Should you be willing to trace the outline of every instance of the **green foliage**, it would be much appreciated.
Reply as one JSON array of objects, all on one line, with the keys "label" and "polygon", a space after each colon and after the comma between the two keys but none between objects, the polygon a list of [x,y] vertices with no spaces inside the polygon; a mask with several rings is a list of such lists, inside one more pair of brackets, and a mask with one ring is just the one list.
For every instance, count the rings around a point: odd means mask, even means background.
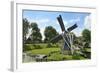
[{"label": "green foliage", "polygon": [[69,50],[64,50],[63,53],[65,55],[71,55],[71,51]]},{"label": "green foliage", "polygon": [[32,42],[33,44],[32,39],[28,38],[26,41],[26,44],[32,44]]},{"label": "green foliage", "polygon": [[27,35],[29,31],[28,32],[29,28],[29,23],[27,19],[25,17],[23,20],[23,40],[25,44],[26,40],[26,35]]},{"label": "green foliage", "polygon": [[50,42],[51,39],[58,35],[57,31],[56,30],[56,29],[51,26],[47,26],[49,27],[46,27],[44,32],[45,38],[44,42],[45,41],[46,42]]},{"label": "green foliage", "polygon": [[33,55],[38,54],[42,54],[45,55],[43,54],[48,55],[52,52],[55,51],[59,51],[61,49],[57,48],[44,48],[42,49],[35,49],[31,51],[28,52],[31,52]]},{"label": "green foliage", "polygon": [[47,48],[49,48],[53,47],[52,44],[48,43],[47,46]]},{"label": "green foliage", "polygon": [[55,47],[59,48],[60,47],[58,43],[57,44],[56,42]]},{"label": "green foliage", "polygon": [[63,60],[73,60],[72,56],[70,55],[64,55],[62,59]]},{"label": "green foliage", "polygon": [[33,43],[37,43],[42,42],[42,36],[40,32],[40,28],[39,30],[37,23],[31,23],[32,32],[31,37],[32,37],[32,41]]},{"label": "green foliage", "polygon": [[89,46],[89,42],[87,42],[84,44],[84,48],[88,48]]},{"label": "green foliage", "polygon": [[[82,52],[82,54],[80,50],[75,50],[73,55],[69,54],[64,54],[62,53],[60,48],[56,47],[56,44],[52,44],[50,43],[49,45],[53,47],[48,47],[47,49],[47,46],[49,44],[42,44],[44,43],[40,44],[27,44],[23,47],[26,49],[24,49],[27,54],[31,56],[34,56],[38,54],[42,55],[46,55],[47,56],[46,60],[41,60],[44,61],[58,61],[71,60],[79,60],[90,59],[91,54],[88,54],[92,51],[88,48],[85,48]],[[68,51],[64,52],[67,53],[67,52]]]},{"label": "green foliage", "polygon": [[25,19],[27,18],[23,19],[23,33],[25,36],[28,32],[29,27],[29,23],[27,19]]},{"label": "green foliage", "polygon": [[90,48],[85,48],[81,50],[75,50],[73,56],[71,57],[75,60],[81,60],[86,59],[90,59],[91,55],[91,53],[90,55],[91,51]]},{"label": "green foliage", "polygon": [[72,57],[73,59],[78,60],[80,59],[80,55],[76,54],[75,53]]},{"label": "green foliage", "polygon": [[[74,60],[80,60],[82,57],[80,54],[80,52],[79,54],[77,50],[76,53],[75,51],[72,57]],[[83,57],[83,58],[84,58],[85,57]]]},{"label": "green foliage", "polygon": [[91,39],[91,33],[88,29],[84,29],[82,33],[82,35],[84,39],[84,41],[90,41]]},{"label": "green foliage", "polygon": [[47,59],[49,61],[59,61],[68,60],[72,60],[72,56],[70,55],[65,55],[61,53],[59,52],[61,51],[56,51],[56,52],[51,54]]},{"label": "green foliage", "polygon": [[84,48],[82,51],[82,52],[84,55],[84,57],[90,59],[91,57],[91,49],[89,48]]},{"label": "green foliage", "polygon": [[33,45],[34,49],[41,49],[44,48],[40,45],[34,45],[36,44]]},{"label": "green foliage", "polygon": [[83,41],[87,43],[83,46],[85,46],[85,48],[89,47],[89,45],[91,41],[91,31],[87,29],[84,29],[82,33]]},{"label": "green foliage", "polygon": [[48,43],[46,47],[47,48],[59,48],[59,47],[58,43],[54,44],[50,43]]},{"label": "green foliage", "polygon": [[23,45],[23,49],[24,53],[26,51],[28,51],[32,50],[32,46],[30,45]]}]

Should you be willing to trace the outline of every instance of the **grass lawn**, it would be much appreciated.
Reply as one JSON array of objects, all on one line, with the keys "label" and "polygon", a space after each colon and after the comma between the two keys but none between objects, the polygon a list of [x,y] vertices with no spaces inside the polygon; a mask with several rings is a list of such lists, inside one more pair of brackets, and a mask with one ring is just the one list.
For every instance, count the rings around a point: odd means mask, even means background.
[{"label": "grass lawn", "polygon": [[[29,45],[28,50],[31,46],[31,50],[26,51],[27,54],[34,55],[40,54],[41,55],[46,55],[47,57],[47,61],[58,61],[71,60],[78,60],[89,59],[85,57],[80,55],[81,54],[77,53],[74,55],[65,55],[61,53],[61,49],[59,47],[55,47],[55,44],[54,46],[53,44],[54,47],[49,47],[48,49],[47,44],[38,44],[33,45],[31,44],[27,44],[28,47]],[[90,48],[84,48],[88,51],[91,52]],[[34,48],[38,45],[39,46],[38,48],[37,46],[37,50],[36,48]],[[39,47],[42,47],[40,49]],[[80,51],[79,50],[79,52],[80,52]],[[35,46],[35,47],[34,47],[34,46]]]},{"label": "grass lawn", "polygon": [[56,51],[60,51],[60,48],[44,48],[42,49],[36,49],[28,51],[27,53],[30,53],[34,55],[35,54],[43,54],[47,55],[52,52]]}]

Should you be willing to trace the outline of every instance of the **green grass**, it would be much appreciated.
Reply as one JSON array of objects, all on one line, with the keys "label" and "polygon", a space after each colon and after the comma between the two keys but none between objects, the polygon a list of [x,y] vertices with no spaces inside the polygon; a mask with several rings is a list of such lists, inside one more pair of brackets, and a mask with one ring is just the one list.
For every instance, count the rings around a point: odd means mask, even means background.
[{"label": "green grass", "polygon": [[52,52],[56,51],[60,51],[60,48],[45,48],[41,49],[37,49],[29,51],[27,52],[32,54],[34,55],[35,54],[43,54],[47,55]]},{"label": "green grass", "polygon": [[[34,44],[36,45],[31,44],[27,44],[28,47],[31,47],[31,50],[25,51],[27,53],[31,55],[35,55],[39,54],[43,55],[41,54],[49,56],[47,57],[47,61],[58,61],[71,60],[79,60],[88,59],[86,58],[85,57],[80,55],[80,51],[76,51],[76,54],[72,55],[66,55],[68,54],[65,55],[61,53],[61,49],[58,47],[55,46],[57,45],[52,45],[52,47],[48,48],[47,45],[49,44]],[[85,48],[85,50],[91,52],[91,49],[89,48]],[[39,46],[37,49],[36,46]],[[42,48],[39,48],[40,47]],[[65,52],[66,52],[66,51],[65,50]]]},{"label": "green grass", "polygon": [[72,56],[70,55],[66,55],[58,53],[55,53],[48,57],[49,60],[57,61],[68,60],[72,60]]}]

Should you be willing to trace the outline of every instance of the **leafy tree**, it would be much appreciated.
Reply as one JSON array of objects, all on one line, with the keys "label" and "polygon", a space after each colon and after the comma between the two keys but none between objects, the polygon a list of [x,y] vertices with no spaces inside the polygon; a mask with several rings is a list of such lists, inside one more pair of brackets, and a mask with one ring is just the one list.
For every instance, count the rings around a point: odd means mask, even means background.
[{"label": "leafy tree", "polygon": [[83,48],[83,37],[82,36],[78,36],[77,38],[76,36],[76,42],[75,43],[79,48]]},{"label": "leafy tree", "polygon": [[82,33],[83,39],[85,42],[91,42],[91,31],[87,30],[89,29],[84,29]]},{"label": "leafy tree", "polygon": [[33,44],[34,43],[38,43],[42,41],[42,36],[40,32],[40,28],[39,30],[37,23],[31,23],[32,33],[31,35],[32,39]]},{"label": "leafy tree", "polygon": [[91,31],[87,29],[84,29],[82,33],[83,41],[86,42],[86,46],[89,47],[89,45],[91,42]]},{"label": "leafy tree", "polygon": [[26,37],[28,33],[29,27],[29,22],[25,17],[23,20],[23,39],[25,44],[26,40]]},{"label": "leafy tree", "polygon": [[48,42],[53,38],[59,34],[57,33],[56,29],[51,26],[47,26],[49,27],[46,27],[44,33],[45,37],[44,41],[47,42]]}]

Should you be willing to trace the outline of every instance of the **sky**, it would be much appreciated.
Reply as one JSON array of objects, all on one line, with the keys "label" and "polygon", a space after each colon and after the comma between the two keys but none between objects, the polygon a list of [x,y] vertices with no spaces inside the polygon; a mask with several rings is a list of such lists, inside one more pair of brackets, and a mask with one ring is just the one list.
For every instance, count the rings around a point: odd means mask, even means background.
[{"label": "sky", "polygon": [[[60,14],[61,15],[64,23],[65,29],[66,29],[71,26],[75,24],[76,22],[78,26],[78,27],[71,32],[74,32],[76,36],[81,36],[81,34],[84,29],[88,29],[91,30],[91,18],[90,13],[86,13],[72,12],[63,12],[59,11],[61,12],[47,11],[42,11],[28,10],[23,10],[23,18],[27,18],[27,19],[30,23],[35,22],[37,23],[39,28],[40,28],[40,31],[42,35],[42,39],[44,39],[45,38],[44,33],[45,27],[49,26],[53,26],[56,30],[58,33],[62,33],[60,26],[57,20],[57,18]],[[29,33],[27,36],[27,39],[31,33],[31,29],[30,28]]]}]

